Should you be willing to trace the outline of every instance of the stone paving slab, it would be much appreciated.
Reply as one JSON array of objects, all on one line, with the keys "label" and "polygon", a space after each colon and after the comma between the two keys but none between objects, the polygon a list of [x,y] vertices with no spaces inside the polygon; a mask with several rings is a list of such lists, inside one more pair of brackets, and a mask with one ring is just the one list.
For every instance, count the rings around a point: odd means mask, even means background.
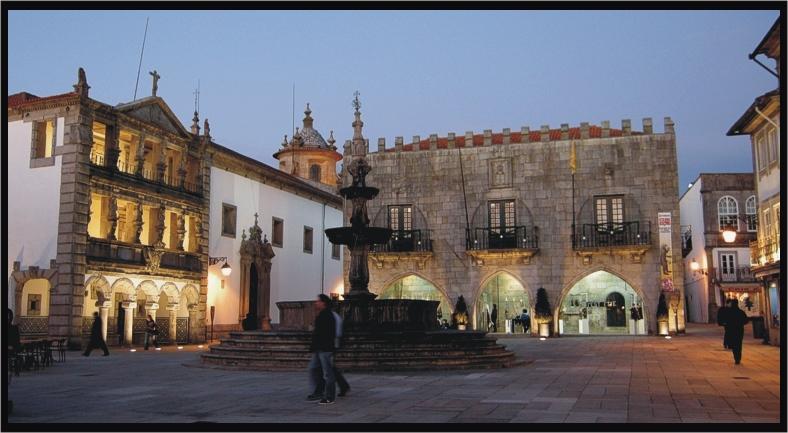
[{"label": "stone paving slab", "polygon": [[563,337],[541,341],[535,338],[519,337],[498,340],[530,364],[502,370],[365,373],[345,373],[352,387],[349,395],[326,407],[305,401],[308,386],[306,372],[270,372],[232,371],[187,367],[198,364],[200,349],[192,346],[180,351],[168,346],[160,352],[113,350],[111,357],[83,357],[69,351],[67,362],[12,378],[8,390],[16,409],[8,418],[11,423],[123,422],[128,423],[161,422],[277,423],[306,422],[345,423],[465,423],[536,423],[674,423],[764,423],[779,422],[780,400],[779,349],[746,337],[742,365],[734,367],[731,353],[721,349],[721,329],[715,326],[689,326],[688,335],[669,339],[654,337]]}]

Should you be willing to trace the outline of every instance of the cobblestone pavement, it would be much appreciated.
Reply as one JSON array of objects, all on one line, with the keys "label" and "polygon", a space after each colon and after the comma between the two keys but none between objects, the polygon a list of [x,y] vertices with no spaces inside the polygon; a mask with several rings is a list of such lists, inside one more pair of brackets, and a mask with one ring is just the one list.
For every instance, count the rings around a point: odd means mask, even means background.
[{"label": "cobblestone pavement", "polygon": [[307,378],[305,372],[284,373],[227,371],[183,366],[198,363],[200,349],[191,346],[180,352],[171,347],[159,352],[116,350],[108,358],[95,353],[89,359],[71,351],[66,363],[13,378],[8,391],[16,406],[8,422],[332,422],[723,422],[779,422],[780,397],[779,348],[760,344],[747,329],[742,366],[734,366],[731,353],[722,349],[720,327],[694,324],[686,336],[670,339],[655,337],[564,337],[541,341],[537,338],[501,338],[501,342],[532,363],[511,369],[401,373],[347,373],[352,389],[348,395],[329,407],[306,402]]}]

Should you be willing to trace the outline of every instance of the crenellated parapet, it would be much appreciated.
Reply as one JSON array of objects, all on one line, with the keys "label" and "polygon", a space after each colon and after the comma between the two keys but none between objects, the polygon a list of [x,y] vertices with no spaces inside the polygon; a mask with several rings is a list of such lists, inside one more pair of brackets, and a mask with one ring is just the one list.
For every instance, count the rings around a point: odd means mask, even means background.
[{"label": "crenellated parapet", "polygon": [[530,143],[545,143],[572,140],[580,140],[663,134],[675,134],[674,123],[670,117],[665,117],[663,123],[663,132],[659,133],[654,130],[652,118],[642,118],[641,130],[637,131],[632,129],[632,119],[622,119],[619,128],[611,128],[610,120],[603,120],[597,125],[593,125],[588,122],[582,122],[577,126],[571,126],[567,123],[561,124],[559,128],[552,128],[548,125],[541,125],[538,129],[523,125],[518,131],[511,128],[503,128],[501,132],[494,132],[490,129],[486,129],[479,133],[468,131],[461,135],[449,131],[444,137],[434,133],[429,134],[428,138],[422,139],[420,135],[413,135],[410,143],[405,144],[403,136],[394,137],[394,147],[386,147],[386,138],[378,138],[377,152],[395,152],[436,150]]}]

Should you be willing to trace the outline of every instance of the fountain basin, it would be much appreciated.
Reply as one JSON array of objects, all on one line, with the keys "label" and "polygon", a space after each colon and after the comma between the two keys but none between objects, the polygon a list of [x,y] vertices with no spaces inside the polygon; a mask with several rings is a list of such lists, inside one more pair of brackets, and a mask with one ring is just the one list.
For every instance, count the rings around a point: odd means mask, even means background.
[{"label": "fountain basin", "polygon": [[348,199],[361,198],[368,200],[375,198],[379,192],[379,189],[374,187],[367,187],[351,186],[340,189],[340,195]]},{"label": "fountain basin", "polygon": [[335,228],[326,229],[325,232],[331,243],[350,246],[357,245],[369,245],[386,243],[391,236],[392,230],[387,228],[375,227],[367,227],[358,229],[351,227],[339,227]]}]

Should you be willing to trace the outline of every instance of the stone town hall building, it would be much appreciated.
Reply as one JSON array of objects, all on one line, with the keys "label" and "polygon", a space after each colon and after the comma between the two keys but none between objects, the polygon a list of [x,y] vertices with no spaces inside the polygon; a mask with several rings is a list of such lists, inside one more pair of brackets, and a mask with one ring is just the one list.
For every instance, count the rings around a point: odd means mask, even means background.
[{"label": "stone town hall building", "polygon": [[[70,346],[79,346],[90,329],[93,311],[101,313],[105,337],[110,344],[139,342],[143,334],[146,314],[156,318],[165,340],[200,342],[206,338],[209,327],[218,333],[237,328],[249,312],[261,327],[278,321],[277,300],[312,299],[317,293],[341,290],[341,250],[329,244],[321,230],[341,224],[341,200],[336,194],[336,161],[342,157],[313,127],[309,109],[300,135],[293,138],[298,147],[286,146],[289,159],[302,152],[312,155],[303,159],[309,170],[329,174],[306,179],[277,169],[228,149],[212,140],[207,118],[200,128],[197,112],[188,130],[156,93],[158,75],[154,75],[153,95],[114,106],[90,98],[86,75],[81,68],[73,93],[42,97],[22,92],[8,97],[9,212],[8,227],[8,301],[24,336],[46,335],[69,339]],[[226,265],[232,270],[229,276],[221,271]]]},{"label": "stone town hall building", "polygon": [[[394,234],[389,244],[375,247],[370,256],[370,289],[382,298],[404,297],[441,300],[441,316],[447,320],[460,294],[467,302],[474,329],[523,331],[509,320],[526,308],[532,313],[538,288],[545,287],[554,313],[554,334],[640,334],[658,331],[655,316],[660,290],[666,290],[669,305],[672,298],[676,311],[670,308],[670,332],[684,329],[683,294],[676,147],[673,121],[665,117],[663,132],[654,132],[651,119],[643,119],[642,131],[633,131],[629,120],[623,120],[620,129],[611,128],[607,121],[596,127],[583,122],[579,127],[549,128],[475,132],[422,139],[415,135],[409,144],[397,136],[393,148],[381,138],[367,156],[372,169],[366,182],[381,189],[379,196],[368,204],[372,225],[393,228]],[[645,320],[631,321],[632,307],[639,307]],[[497,310],[497,323],[491,327],[493,309]],[[573,183],[571,161],[577,167]]]}]

